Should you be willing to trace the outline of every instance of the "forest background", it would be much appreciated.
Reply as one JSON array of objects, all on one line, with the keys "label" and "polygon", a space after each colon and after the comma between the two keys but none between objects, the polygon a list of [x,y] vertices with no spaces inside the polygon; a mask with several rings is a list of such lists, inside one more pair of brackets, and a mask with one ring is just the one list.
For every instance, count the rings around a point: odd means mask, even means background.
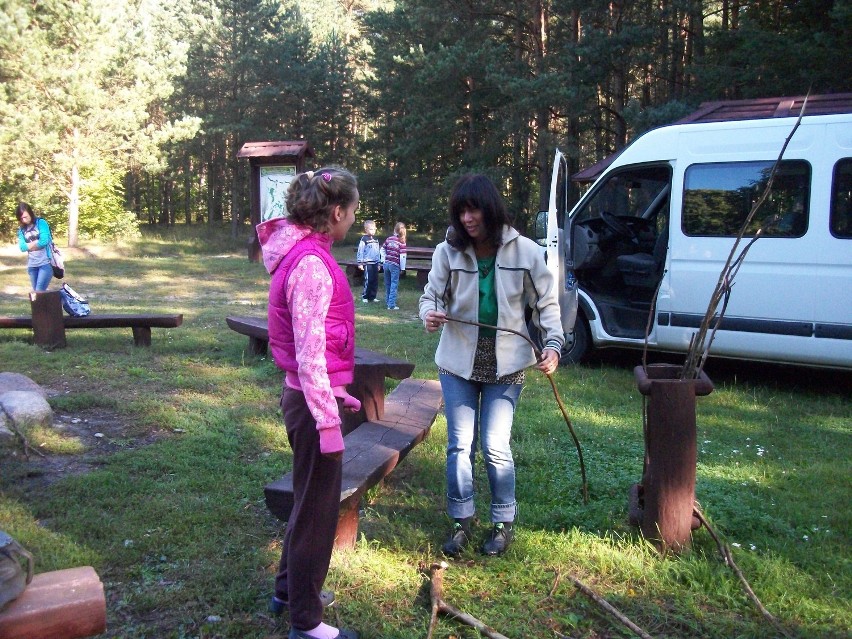
[{"label": "forest background", "polygon": [[500,183],[522,230],[544,201],[550,161],[556,146],[568,154],[572,172],[607,156],[641,132],[682,117],[707,100],[852,91],[852,32],[852,4],[847,0],[634,0],[168,0],[0,0],[0,211],[0,237],[11,239],[17,224],[11,213],[18,199],[29,201],[73,247],[82,238],[120,239],[138,234],[139,224],[231,224],[234,238],[249,218],[248,163],[236,157],[246,140],[306,139],[316,152],[316,164],[342,164],[358,174],[362,193],[360,218],[376,218],[382,227],[400,219],[426,233],[444,224],[446,192],[457,174],[484,170]]}]

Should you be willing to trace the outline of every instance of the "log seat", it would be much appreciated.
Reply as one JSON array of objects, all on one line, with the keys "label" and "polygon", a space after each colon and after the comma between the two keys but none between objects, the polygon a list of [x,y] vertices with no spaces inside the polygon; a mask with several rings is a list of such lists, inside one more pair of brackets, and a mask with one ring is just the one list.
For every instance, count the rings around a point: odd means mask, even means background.
[{"label": "log seat", "polygon": [[101,635],[106,629],[106,605],[103,585],[94,569],[86,566],[37,574],[21,595],[0,612],[0,639],[76,639]]}]

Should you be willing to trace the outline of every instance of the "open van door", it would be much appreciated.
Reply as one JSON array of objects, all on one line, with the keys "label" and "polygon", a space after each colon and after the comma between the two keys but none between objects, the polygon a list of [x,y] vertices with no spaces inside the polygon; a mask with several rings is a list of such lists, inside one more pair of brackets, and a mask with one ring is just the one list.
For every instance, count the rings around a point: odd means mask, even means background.
[{"label": "open van door", "polygon": [[[544,249],[547,266],[554,277],[557,287],[563,329],[566,340],[566,347],[562,354],[564,358],[566,351],[571,353],[574,336],[574,328],[577,316],[578,296],[577,283],[573,273],[567,266],[566,260],[568,255],[562,224],[567,214],[567,182],[570,178],[567,172],[567,163],[561,151],[556,149],[553,163],[548,207],[547,211],[540,211],[536,219],[535,228],[535,239]],[[573,362],[572,358],[562,360],[566,363]]]}]

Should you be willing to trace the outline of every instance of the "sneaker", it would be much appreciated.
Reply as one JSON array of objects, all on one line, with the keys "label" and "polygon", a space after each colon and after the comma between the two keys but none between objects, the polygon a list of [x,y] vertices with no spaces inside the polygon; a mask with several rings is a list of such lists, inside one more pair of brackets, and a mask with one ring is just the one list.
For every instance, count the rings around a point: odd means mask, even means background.
[{"label": "sneaker", "polygon": [[470,527],[471,517],[464,519],[456,519],[450,537],[442,546],[443,553],[452,557],[459,557],[465,547],[469,545],[471,540],[471,532]]},{"label": "sneaker", "polygon": [[378,299],[372,299],[374,300],[370,300],[374,303],[380,303],[380,300]]},{"label": "sneaker", "polygon": [[[288,603],[273,595],[268,602],[268,608],[269,612],[276,616],[280,616],[283,612],[289,608]],[[333,605],[336,597],[332,591],[321,590],[320,595],[321,603],[324,608]]]},{"label": "sneaker", "polygon": [[365,298],[362,298],[362,304],[367,304],[368,302],[369,301]]},{"label": "sneaker", "polygon": [[497,556],[503,554],[513,540],[513,527],[511,523],[505,523],[502,522],[494,524],[490,536],[483,545],[482,550],[483,554],[490,556]]}]

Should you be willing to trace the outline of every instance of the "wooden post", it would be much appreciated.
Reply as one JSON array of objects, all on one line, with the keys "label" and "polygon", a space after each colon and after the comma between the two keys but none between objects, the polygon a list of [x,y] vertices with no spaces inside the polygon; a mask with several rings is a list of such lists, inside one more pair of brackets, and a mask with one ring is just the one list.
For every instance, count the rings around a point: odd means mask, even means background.
[{"label": "wooden post", "polygon": [[369,421],[376,421],[381,420],[384,414],[385,392],[385,378],[386,374],[384,370],[371,365],[361,365],[356,362],[354,381],[346,387],[348,392],[355,397],[359,398],[361,402],[361,409],[356,413],[343,413],[341,429],[344,436],[351,432],[362,423]]},{"label": "wooden post", "polygon": [[[678,378],[680,367],[667,365],[651,365],[646,368],[639,366],[634,369],[638,390],[648,397],[647,410],[647,430],[645,434],[646,462],[641,487],[644,500],[640,523],[643,536],[658,543],[662,550],[679,551],[690,546],[693,517],[697,455],[696,419],[695,415],[696,395],[708,395],[714,388],[706,375],[699,379],[682,380]],[[636,517],[631,511],[631,520]]]},{"label": "wooden post", "polygon": [[66,340],[62,304],[59,290],[52,291],[34,292],[30,293],[34,343],[48,349],[61,348],[66,347]]},{"label": "wooden post", "polygon": [[360,498],[344,500],[340,505],[334,548],[341,550],[346,550],[353,549],[357,541],[359,521]]},{"label": "wooden post", "polygon": [[140,347],[151,347],[151,326],[133,326],[132,329],[134,341],[134,345]]},{"label": "wooden post", "polygon": [[268,338],[264,339],[253,336],[249,336],[249,345],[248,350],[251,355],[256,356],[266,356],[268,349]]}]

